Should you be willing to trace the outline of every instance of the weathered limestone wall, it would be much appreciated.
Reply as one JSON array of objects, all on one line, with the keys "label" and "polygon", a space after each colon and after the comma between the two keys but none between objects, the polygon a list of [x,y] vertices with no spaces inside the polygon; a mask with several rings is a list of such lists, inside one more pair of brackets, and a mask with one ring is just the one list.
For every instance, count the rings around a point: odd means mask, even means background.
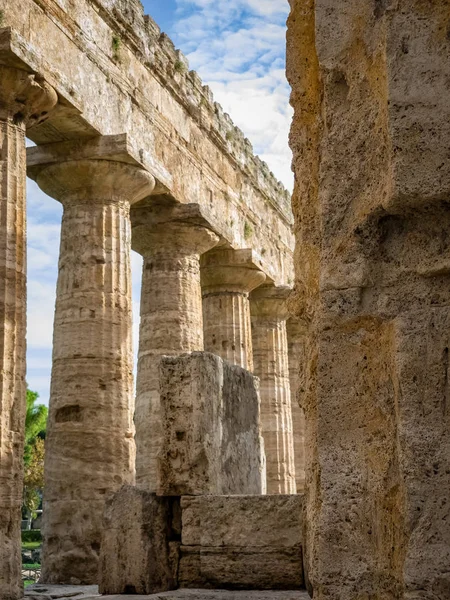
[{"label": "weathered limestone wall", "polygon": [[26,200],[25,196],[26,169],[25,133],[27,125],[34,124],[46,114],[56,102],[56,94],[45,82],[24,71],[8,53],[0,51],[0,180],[0,426],[0,599],[5,600],[16,600],[22,597],[23,589],[21,573],[21,533],[20,529],[23,486],[23,452],[26,402],[26,386],[25,382],[26,366]]},{"label": "weathered limestone wall", "polygon": [[103,521],[100,562],[99,567],[99,593],[104,594],[140,594],[144,595],[176,589],[178,585],[178,571],[181,525],[180,498],[159,497],[152,493],[129,486],[124,486],[106,502]]},{"label": "weathered limestone wall", "polygon": [[227,362],[212,354],[197,352],[176,357],[162,357],[160,367],[161,420],[162,436],[161,447],[157,462],[157,494],[171,496],[210,494],[261,494],[265,488],[265,478],[260,421],[260,404],[258,380],[242,368]]},{"label": "weathered limestone wall", "polygon": [[291,136],[296,182],[293,204],[296,221],[296,313],[308,322],[303,404],[306,415],[307,474],[306,479],[306,576],[315,600],[354,600],[362,598],[424,600],[449,598],[450,525],[448,495],[450,480],[450,426],[448,402],[448,377],[450,261],[448,237],[450,218],[447,201],[450,189],[450,108],[448,97],[450,88],[449,3],[443,0],[431,3],[415,0],[392,2],[364,1],[291,0],[288,40],[288,70],[295,113]]},{"label": "weathered limestone wall", "polygon": [[302,389],[304,376],[305,362],[306,327],[303,320],[291,318],[286,323],[288,346],[289,372],[292,420],[294,451],[294,457],[296,488],[297,493],[303,493],[305,485],[305,420],[303,407],[299,404],[303,399]]},{"label": "weathered limestone wall", "polygon": [[179,576],[180,587],[193,588],[212,587],[218,589],[297,589],[303,586],[302,557],[302,511],[303,497],[299,495],[277,496],[205,496],[195,497],[185,496],[181,498],[182,519]]},{"label": "weathered limestone wall", "polygon": [[303,497],[299,495],[287,496],[184,496],[176,498],[163,497],[132,487],[125,486],[106,503],[100,565],[100,594],[148,594],[181,588],[196,588],[242,590],[293,590],[303,588],[302,547]]},{"label": "weathered limestone wall", "polygon": [[48,78],[59,94],[59,108],[46,125],[29,131],[30,138],[38,144],[98,135],[129,134],[131,143],[142,164],[157,180],[159,190],[184,203],[199,202],[208,213],[211,226],[234,248],[253,248],[264,272],[278,284],[287,284],[292,276],[292,219],[289,194],[272,176],[266,164],[254,156],[251,145],[214,100],[210,89],[203,85],[198,75],[189,69],[185,58],[149,17],[144,17],[141,3],[115,0],[80,0],[69,5],[64,0],[22,0],[19,12],[13,1],[0,0],[3,27],[12,27],[13,49],[33,69]]}]

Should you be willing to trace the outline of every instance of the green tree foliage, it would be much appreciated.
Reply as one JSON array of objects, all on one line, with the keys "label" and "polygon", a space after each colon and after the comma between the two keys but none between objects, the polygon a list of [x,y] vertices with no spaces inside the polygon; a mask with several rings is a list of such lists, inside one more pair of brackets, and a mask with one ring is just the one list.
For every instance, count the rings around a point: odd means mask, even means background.
[{"label": "green tree foliage", "polygon": [[25,448],[24,457],[25,465],[30,461],[33,448],[36,438],[45,439],[46,425],[47,423],[48,411],[47,407],[41,404],[36,404],[39,394],[28,389],[27,388],[26,399],[26,409],[25,432]]},{"label": "green tree foliage", "polygon": [[24,513],[33,519],[39,506],[42,490],[44,483],[44,443],[48,413],[47,406],[36,404],[39,394],[28,389],[27,388],[26,401],[25,438],[24,459],[24,484],[23,499]]}]

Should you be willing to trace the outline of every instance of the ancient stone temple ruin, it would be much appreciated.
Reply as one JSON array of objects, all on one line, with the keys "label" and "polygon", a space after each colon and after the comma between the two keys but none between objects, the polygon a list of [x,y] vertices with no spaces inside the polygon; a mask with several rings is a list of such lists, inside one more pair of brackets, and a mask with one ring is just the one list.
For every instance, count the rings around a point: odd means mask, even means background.
[{"label": "ancient stone temple ruin", "polygon": [[[20,525],[25,397],[26,263],[26,174],[63,207],[54,333],[49,425],[46,443],[42,584],[98,584],[101,594],[150,594],[182,589],[266,590],[244,598],[303,599],[308,594],[316,600],[450,600],[450,430],[448,393],[450,261],[448,240],[450,173],[450,9],[448,0],[290,0],[287,67],[295,113],[290,137],[296,183],[292,201],[183,57],[135,0],[0,0],[0,290],[2,385],[0,396],[0,600],[21,600]],[[138,365],[135,392],[133,377],[130,250],[143,256]],[[25,136],[36,144],[26,150]]]}]

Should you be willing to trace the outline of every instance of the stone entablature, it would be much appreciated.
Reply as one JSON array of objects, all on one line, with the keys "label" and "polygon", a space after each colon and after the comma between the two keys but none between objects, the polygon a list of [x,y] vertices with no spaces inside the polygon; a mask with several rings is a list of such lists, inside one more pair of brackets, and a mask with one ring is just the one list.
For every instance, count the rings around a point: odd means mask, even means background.
[{"label": "stone entablature", "polygon": [[83,0],[66,11],[61,2],[25,0],[19,13],[10,2],[3,7],[3,24],[11,28],[1,32],[0,47],[7,46],[25,67],[44,76],[59,94],[59,107],[44,124],[30,129],[27,135],[37,144],[105,135],[127,134],[130,146],[141,163],[157,180],[158,190],[183,203],[199,202],[208,213],[211,227],[231,246],[237,249],[251,247],[267,276],[277,284],[291,284],[293,236],[289,194],[275,179],[264,162],[253,155],[251,144],[233,124],[230,118],[213,99],[209,88],[204,86],[196,73],[188,70],[186,59],[136,4],[124,9],[117,3]]}]

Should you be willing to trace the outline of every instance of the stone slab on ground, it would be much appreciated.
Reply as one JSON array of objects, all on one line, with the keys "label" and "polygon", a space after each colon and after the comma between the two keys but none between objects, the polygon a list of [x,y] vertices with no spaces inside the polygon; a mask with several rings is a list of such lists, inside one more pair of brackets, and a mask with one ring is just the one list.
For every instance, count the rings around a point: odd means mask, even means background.
[{"label": "stone slab on ground", "polygon": [[99,599],[98,586],[94,585],[85,586],[69,585],[57,585],[33,584],[25,589],[25,600],[84,600],[88,598],[91,600]]},{"label": "stone slab on ground", "polygon": [[205,496],[193,497],[183,496],[181,500],[182,524],[182,543],[178,577],[179,585],[188,588],[229,588],[245,590],[254,589],[279,590],[300,589],[303,585],[302,544],[302,521],[303,497],[295,495],[287,496],[273,495],[269,496]]},{"label": "stone slab on ground", "polygon": [[[308,600],[311,598],[305,590],[283,591],[239,591],[217,590],[181,589],[176,591],[160,593],[148,596],[135,595],[131,597],[131,600]],[[130,596],[116,595],[111,596],[102,596],[102,600],[130,600]],[[98,597],[86,598],[86,600],[97,600]]]}]

